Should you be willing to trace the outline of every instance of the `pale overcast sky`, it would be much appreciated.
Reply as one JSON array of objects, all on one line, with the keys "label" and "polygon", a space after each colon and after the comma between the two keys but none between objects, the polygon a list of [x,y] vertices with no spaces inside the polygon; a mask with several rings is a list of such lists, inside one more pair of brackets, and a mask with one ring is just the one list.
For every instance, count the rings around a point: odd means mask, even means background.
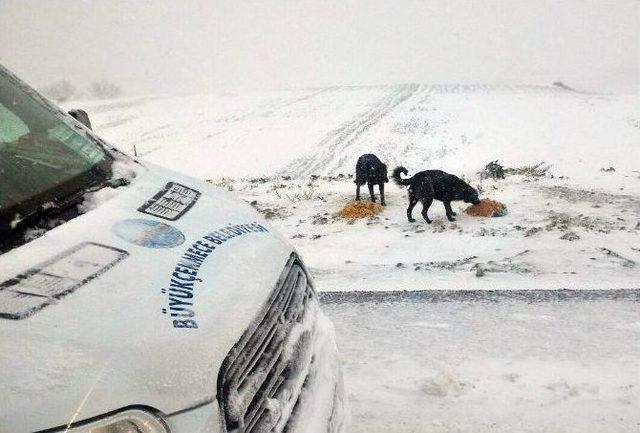
[{"label": "pale overcast sky", "polygon": [[41,86],[64,77],[81,86],[93,80],[105,79],[117,82],[131,93],[193,93],[235,88],[311,87],[339,84],[387,84],[404,82],[515,83],[549,84],[557,79],[578,88],[609,92],[638,92],[640,88],[640,0],[607,0],[593,1],[571,0],[424,0],[315,0],[263,1],[169,0],[0,0],[0,62],[34,85]]}]

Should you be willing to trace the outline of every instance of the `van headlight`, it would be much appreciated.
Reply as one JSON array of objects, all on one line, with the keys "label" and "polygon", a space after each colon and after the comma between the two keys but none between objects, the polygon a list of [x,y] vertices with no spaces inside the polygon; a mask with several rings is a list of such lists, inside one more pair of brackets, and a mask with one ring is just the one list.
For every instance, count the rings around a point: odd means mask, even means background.
[{"label": "van headlight", "polygon": [[131,409],[101,418],[96,421],[86,423],[80,423],[61,431],[71,433],[169,433],[169,430],[163,420],[152,413],[137,409]]}]

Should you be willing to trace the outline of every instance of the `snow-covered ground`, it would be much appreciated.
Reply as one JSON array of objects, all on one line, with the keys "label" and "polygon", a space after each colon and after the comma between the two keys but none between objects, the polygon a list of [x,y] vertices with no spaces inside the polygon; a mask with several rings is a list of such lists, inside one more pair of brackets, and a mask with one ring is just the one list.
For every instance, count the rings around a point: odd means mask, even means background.
[{"label": "snow-covered ground", "polygon": [[486,291],[444,296],[439,291],[431,294],[418,293],[372,294],[360,299],[361,292],[339,293],[347,296],[326,296],[323,308],[335,325],[340,350],[344,361],[345,383],[352,416],[350,432],[515,433],[591,433],[636,432],[640,427],[640,312],[637,291],[611,297],[580,291],[584,296],[561,300],[561,292],[544,297],[542,302],[534,296],[492,295]]},{"label": "snow-covered ground", "polygon": [[[272,223],[289,237],[313,270],[320,290],[370,290],[448,288],[637,288],[640,266],[640,97],[587,94],[540,86],[409,85],[344,87],[197,96],[145,98],[80,103],[90,114],[96,132],[130,155],[135,150],[143,159],[194,175],[235,191],[267,215]],[[435,201],[429,214],[435,222],[429,226],[420,217],[420,204],[414,211],[417,223],[406,222],[406,190],[387,184],[387,207],[379,217],[351,222],[335,218],[333,214],[354,197],[355,187],[349,176],[360,153],[376,153],[391,169],[401,163],[413,173],[423,169],[441,169],[464,177],[483,190],[481,196],[505,202],[510,214],[500,218],[472,218],[459,211],[456,223],[447,222],[442,204]],[[518,168],[543,162],[551,167],[544,177],[514,174],[503,180],[481,180],[478,173],[488,162],[498,159],[505,167]]]},{"label": "snow-covered ground", "polygon": [[[73,104],[88,109],[95,131],[128,154],[184,172],[237,192],[291,239],[313,271],[318,289],[337,291],[323,294],[324,310],[335,324],[352,414],[351,432],[626,432],[638,430],[640,319],[637,295],[592,298],[583,290],[579,299],[547,299],[547,303],[513,291],[488,292],[443,292],[439,289],[477,289],[638,288],[640,272],[640,97],[585,94],[547,87],[525,86],[456,86],[399,85],[370,87],[340,87],[200,96],[142,98]],[[387,184],[387,206],[379,216],[354,222],[333,216],[356,192],[350,176],[359,154],[374,152],[391,168],[400,163],[412,172],[435,167],[465,177],[487,197],[506,203],[509,214],[499,218],[472,218],[459,211],[456,223],[446,221],[442,204],[436,201],[429,212],[434,222],[427,226],[415,209],[416,224],[405,220],[406,190]],[[500,180],[482,179],[478,173],[493,159],[518,172]],[[438,296],[382,292],[383,290],[437,289]],[[552,168],[538,177],[526,168],[542,162]]]}]

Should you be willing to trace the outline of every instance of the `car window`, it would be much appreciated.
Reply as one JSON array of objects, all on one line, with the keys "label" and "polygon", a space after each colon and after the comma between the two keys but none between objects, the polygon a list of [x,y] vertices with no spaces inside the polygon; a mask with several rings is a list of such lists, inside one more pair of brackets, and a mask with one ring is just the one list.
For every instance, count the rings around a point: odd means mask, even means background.
[{"label": "car window", "polygon": [[5,144],[17,141],[21,137],[29,133],[29,128],[23,121],[10,110],[1,103],[0,104],[0,144],[4,145]]},{"label": "car window", "polygon": [[105,151],[97,144],[60,118],[58,114],[37,100],[27,91],[15,83],[8,77],[0,76],[0,209],[5,210],[26,203],[31,203],[41,194],[52,191],[95,167],[107,158]]}]

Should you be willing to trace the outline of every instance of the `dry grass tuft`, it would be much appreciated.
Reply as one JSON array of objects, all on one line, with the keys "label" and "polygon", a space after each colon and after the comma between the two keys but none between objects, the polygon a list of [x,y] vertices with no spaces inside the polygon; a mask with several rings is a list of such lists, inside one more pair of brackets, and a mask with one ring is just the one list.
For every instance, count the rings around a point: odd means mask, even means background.
[{"label": "dry grass tuft", "polygon": [[479,204],[470,206],[465,209],[465,213],[471,216],[492,217],[496,217],[503,216],[507,214],[507,210],[505,205],[499,202],[493,200],[487,199],[481,199]]},{"label": "dry grass tuft", "polygon": [[353,201],[346,204],[336,215],[343,218],[363,218],[373,216],[378,214],[382,212],[382,205],[368,201]]}]

